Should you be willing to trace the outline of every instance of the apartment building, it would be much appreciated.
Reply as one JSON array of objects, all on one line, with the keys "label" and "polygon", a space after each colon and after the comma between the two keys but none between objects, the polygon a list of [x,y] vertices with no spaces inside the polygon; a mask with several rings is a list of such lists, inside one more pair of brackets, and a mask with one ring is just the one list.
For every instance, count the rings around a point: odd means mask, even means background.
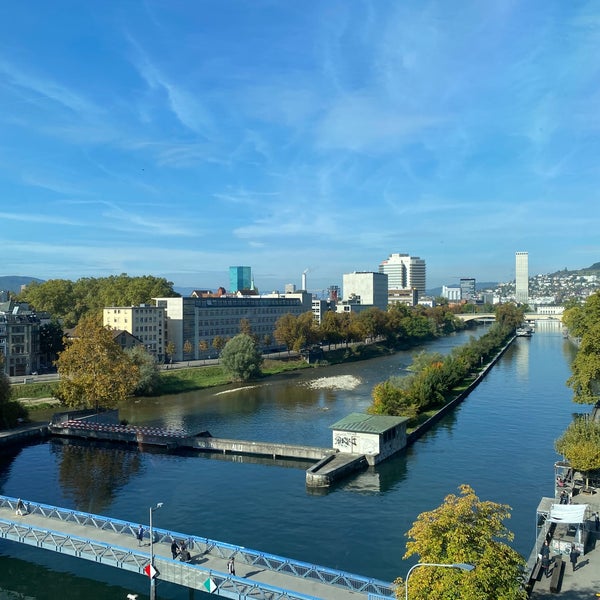
[{"label": "apartment building", "polygon": [[154,356],[158,362],[163,362],[165,355],[166,339],[165,308],[144,304],[138,306],[122,307],[104,307],[103,312],[103,324],[113,329],[127,332],[139,340],[150,354]]},{"label": "apartment building", "polygon": [[17,303],[10,300],[0,303],[0,351],[4,359],[2,368],[8,376],[26,376],[38,371],[40,366],[40,329],[41,323],[39,318],[35,312],[30,310],[26,303]]}]

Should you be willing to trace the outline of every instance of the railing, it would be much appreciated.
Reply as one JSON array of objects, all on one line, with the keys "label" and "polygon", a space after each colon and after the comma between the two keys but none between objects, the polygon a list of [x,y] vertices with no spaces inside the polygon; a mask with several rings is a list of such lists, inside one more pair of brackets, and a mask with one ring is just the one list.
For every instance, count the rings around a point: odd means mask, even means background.
[{"label": "railing", "polygon": [[[394,598],[394,585],[390,583],[250,549],[210,539],[157,528],[153,528],[154,544],[161,543],[169,544],[174,540],[185,540],[189,549],[195,549],[203,554],[226,560],[233,556],[239,562],[307,580],[367,595],[388,598]],[[149,561],[149,554],[134,550],[30,525],[26,521],[18,522],[0,519],[0,536],[17,541],[116,566],[124,569],[141,573]],[[254,582],[192,564],[178,562],[162,557],[155,557],[161,562],[182,568],[195,569],[199,577],[209,577],[215,588],[213,592],[237,598],[241,595],[261,598],[268,587],[275,594],[268,597],[305,599],[309,596],[261,583]],[[134,541],[138,524],[94,514],[26,501],[25,508],[28,514],[94,528],[126,536]],[[17,507],[17,499],[0,495],[0,508],[8,508],[14,513]]]}]

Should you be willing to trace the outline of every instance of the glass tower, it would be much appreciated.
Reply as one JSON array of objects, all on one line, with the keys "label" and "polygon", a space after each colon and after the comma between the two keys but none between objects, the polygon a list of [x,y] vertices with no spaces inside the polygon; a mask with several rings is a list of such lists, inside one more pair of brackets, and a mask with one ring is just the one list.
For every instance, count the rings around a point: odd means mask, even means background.
[{"label": "glass tower", "polygon": [[230,292],[234,293],[241,290],[247,290],[251,289],[252,285],[251,267],[247,266],[229,266]]}]

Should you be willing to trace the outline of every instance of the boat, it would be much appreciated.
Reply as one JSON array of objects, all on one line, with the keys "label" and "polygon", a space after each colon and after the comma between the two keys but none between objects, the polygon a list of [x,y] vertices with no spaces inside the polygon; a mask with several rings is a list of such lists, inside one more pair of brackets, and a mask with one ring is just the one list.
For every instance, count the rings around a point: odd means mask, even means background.
[{"label": "boat", "polygon": [[531,337],[532,335],[532,331],[530,327],[528,326],[521,326],[517,328],[515,333],[517,337]]}]

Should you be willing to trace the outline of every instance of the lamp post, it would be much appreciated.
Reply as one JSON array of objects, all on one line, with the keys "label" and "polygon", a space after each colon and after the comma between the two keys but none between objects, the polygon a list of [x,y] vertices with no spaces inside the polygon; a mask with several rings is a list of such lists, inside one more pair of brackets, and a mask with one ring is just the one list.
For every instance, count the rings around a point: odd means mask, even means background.
[{"label": "lamp post", "polygon": [[154,564],[154,555],[153,542],[154,538],[153,529],[153,512],[159,509],[163,506],[163,502],[158,502],[155,507],[149,507],[149,524],[150,546],[150,563],[151,567],[150,580],[150,600],[156,600],[156,584],[155,579],[153,574]]},{"label": "lamp post", "polygon": [[475,567],[473,565],[466,563],[453,563],[449,564],[431,563],[417,563],[410,568],[407,574],[405,581],[405,600],[408,600],[408,584],[409,578],[413,570],[418,567],[429,567],[452,568],[457,569],[465,571],[472,571]]}]

